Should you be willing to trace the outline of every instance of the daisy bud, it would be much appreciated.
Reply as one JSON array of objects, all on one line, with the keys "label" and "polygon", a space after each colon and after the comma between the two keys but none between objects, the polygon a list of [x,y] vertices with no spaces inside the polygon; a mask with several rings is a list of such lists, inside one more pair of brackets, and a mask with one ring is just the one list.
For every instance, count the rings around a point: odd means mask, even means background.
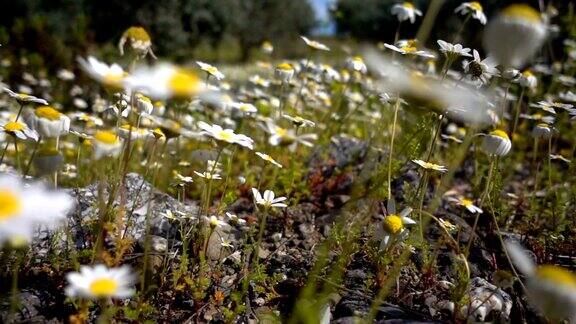
[{"label": "daisy bud", "polygon": [[552,128],[547,124],[545,123],[540,123],[533,127],[532,134],[535,138],[549,138],[552,136],[553,132]]},{"label": "daisy bud", "polygon": [[152,45],[150,36],[144,28],[134,26],[127,29],[123,34],[120,40],[118,45],[119,49],[121,55],[124,55],[124,48],[127,43],[134,52],[139,56],[144,57],[149,54],[154,58],[156,58],[151,48]]},{"label": "daisy bud", "polygon": [[152,113],[154,106],[150,98],[147,97],[141,94],[136,94],[135,99],[136,97],[136,106],[135,106],[137,114],[141,114],[143,113],[148,115],[152,114]]},{"label": "daisy bud", "polygon": [[294,69],[292,65],[288,63],[281,63],[276,67],[275,72],[275,76],[284,83],[289,83],[291,79],[294,75]]},{"label": "daisy bud", "polygon": [[504,156],[508,154],[510,150],[512,145],[510,140],[508,136],[504,131],[500,130],[496,130],[491,132],[485,136],[482,144],[482,148],[487,154],[500,156]]},{"label": "daisy bud", "polygon": [[94,155],[95,159],[99,159],[103,157],[113,156],[113,157],[117,156],[120,152],[121,148],[121,143],[119,137],[114,133],[110,131],[97,131],[94,136]]},{"label": "daisy bud", "polygon": [[50,106],[43,106],[36,109],[31,118],[33,128],[37,131],[40,136],[50,138],[56,138],[60,136],[69,132],[70,124],[70,118],[66,116]]}]

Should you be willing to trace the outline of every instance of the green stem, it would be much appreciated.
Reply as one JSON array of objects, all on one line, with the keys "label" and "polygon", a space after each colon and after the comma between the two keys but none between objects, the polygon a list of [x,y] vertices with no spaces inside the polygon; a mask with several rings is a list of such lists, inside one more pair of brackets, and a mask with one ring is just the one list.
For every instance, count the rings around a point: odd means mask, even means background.
[{"label": "green stem", "polygon": [[[480,200],[479,207],[483,207],[482,206],[485,200],[489,195],[490,189],[494,168],[496,158],[492,156],[490,158],[490,163],[488,175],[487,177],[485,189],[482,195]],[[475,234],[479,219],[481,214],[477,212],[475,218],[472,228],[471,232],[471,236],[464,254],[467,255],[473,243],[475,238]]]},{"label": "green stem", "polygon": [[391,189],[392,167],[393,152],[396,128],[398,111],[400,104],[400,102],[399,97],[395,103],[394,112],[392,130],[392,132],[390,142],[390,151],[388,165],[388,199],[391,199],[392,195]]},{"label": "green stem", "polygon": [[513,127],[510,135],[512,135],[510,137],[512,141],[514,140],[514,136],[518,125],[521,108],[523,99],[525,93],[525,89],[523,88],[521,91],[521,93],[516,105],[515,110],[515,115]]}]

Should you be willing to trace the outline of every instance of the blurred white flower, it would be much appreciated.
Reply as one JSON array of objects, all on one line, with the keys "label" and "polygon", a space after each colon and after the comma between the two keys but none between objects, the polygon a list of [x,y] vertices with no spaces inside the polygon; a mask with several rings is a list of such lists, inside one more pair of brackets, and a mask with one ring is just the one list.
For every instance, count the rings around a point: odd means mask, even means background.
[{"label": "blurred white flower", "polygon": [[471,14],[472,17],[477,20],[482,24],[485,25],[487,21],[487,19],[482,6],[478,1],[473,1],[471,2],[465,2],[463,3],[455,9],[455,13],[459,13],[463,15],[466,15]]},{"label": "blurred white flower", "polygon": [[67,194],[61,191],[49,191],[42,185],[38,183],[26,185],[17,177],[10,175],[0,175],[0,242],[15,239],[29,241],[32,239],[34,230],[40,225],[54,228],[65,221],[67,213],[71,211],[74,205],[74,199]]},{"label": "blurred white flower", "polygon": [[422,12],[418,9],[410,2],[402,2],[404,3],[394,5],[391,10],[391,14],[397,16],[400,23],[409,19],[412,24],[416,21],[416,16],[422,16]]},{"label": "blurred white flower", "polygon": [[491,56],[493,56],[498,63],[505,67],[522,67],[538,50],[542,45],[547,35],[547,28],[539,12],[526,4],[512,4],[501,11],[495,19],[492,19],[485,29],[483,43],[485,48]]},{"label": "blurred white flower", "polygon": [[132,296],[135,292],[134,285],[136,277],[128,266],[124,266],[117,268],[108,268],[103,265],[97,265],[93,266],[81,266],[79,272],[71,272],[66,275],[68,285],[66,288],[66,295],[70,297],[78,297],[94,299],[109,298],[124,299]]}]

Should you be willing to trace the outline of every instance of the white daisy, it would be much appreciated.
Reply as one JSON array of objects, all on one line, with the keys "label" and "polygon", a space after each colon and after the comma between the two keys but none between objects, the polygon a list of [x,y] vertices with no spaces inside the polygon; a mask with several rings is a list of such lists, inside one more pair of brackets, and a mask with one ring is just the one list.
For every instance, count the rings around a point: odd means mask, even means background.
[{"label": "white daisy", "polygon": [[490,78],[498,73],[498,71],[496,68],[496,62],[490,57],[488,57],[483,60],[480,57],[480,55],[477,50],[473,50],[473,55],[474,59],[470,61],[464,60],[463,65],[464,71],[468,74],[474,79],[480,80],[484,84],[486,84]]},{"label": "white daisy", "polygon": [[236,144],[253,150],[253,140],[247,136],[241,134],[237,134],[231,129],[223,129],[221,126],[213,124],[211,125],[202,121],[197,124],[202,130],[202,134],[209,136],[219,141]]},{"label": "white daisy", "polygon": [[50,138],[57,138],[64,134],[68,134],[70,127],[70,118],[50,106],[42,106],[35,110],[30,119],[32,127],[37,131],[40,136]]},{"label": "white daisy", "polygon": [[471,49],[469,48],[465,48],[460,44],[453,44],[442,40],[438,40],[437,42],[440,47],[440,51],[450,58],[453,59],[457,58],[461,56],[469,57],[473,57],[470,53]]},{"label": "white daisy", "polygon": [[252,191],[256,204],[262,205],[266,208],[274,207],[283,208],[287,207],[287,204],[281,203],[288,199],[285,197],[281,197],[275,198],[274,192],[270,190],[265,190],[262,196],[256,188],[252,188]]}]

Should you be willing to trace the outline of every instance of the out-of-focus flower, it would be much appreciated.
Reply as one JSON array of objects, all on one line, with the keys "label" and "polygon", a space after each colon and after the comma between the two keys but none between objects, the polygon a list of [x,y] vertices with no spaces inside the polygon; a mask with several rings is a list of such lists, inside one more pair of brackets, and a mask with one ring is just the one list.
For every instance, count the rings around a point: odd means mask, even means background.
[{"label": "out-of-focus flower", "polygon": [[535,138],[550,138],[553,134],[553,128],[549,125],[545,123],[540,123],[536,125],[535,125],[531,133]]},{"label": "out-of-focus flower", "polygon": [[488,24],[485,30],[483,44],[490,55],[494,57],[497,62],[505,67],[514,67],[518,68],[525,64],[525,62],[531,58],[542,45],[547,35],[547,28],[538,11],[525,4],[514,4],[507,7],[499,13],[497,17]]},{"label": "out-of-focus flower", "polygon": [[29,241],[32,239],[34,230],[40,225],[46,226],[50,228],[54,228],[65,220],[67,213],[71,210],[74,205],[74,200],[66,193],[59,191],[48,191],[40,184],[36,183],[26,186],[21,182],[20,178],[9,175],[0,175],[0,242],[15,239]]},{"label": "out-of-focus flower", "polygon": [[150,36],[144,28],[137,26],[132,26],[125,31],[122,36],[118,44],[118,47],[121,55],[124,55],[124,49],[126,42],[130,47],[138,56],[143,57],[149,54],[151,57],[156,58],[151,48],[152,44]]},{"label": "out-of-focus flower", "polygon": [[86,59],[82,58],[78,58],[78,61],[82,69],[92,78],[106,86],[118,89],[122,87],[122,83],[127,76],[128,75],[119,64],[114,63],[110,65],[100,62],[95,57],[90,56]]},{"label": "out-of-focus flower", "polygon": [[267,41],[264,41],[261,46],[262,51],[267,54],[272,54],[274,50],[274,48],[271,42]]},{"label": "out-of-focus flower", "polygon": [[26,124],[22,122],[11,121],[6,123],[2,126],[5,133],[15,137],[22,140],[26,140],[31,139],[37,142],[38,138],[38,134],[33,130],[29,128]]},{"label": "out-of-focus flower", "polygon": [[346,64],[347,68],[353,71],[359,72],[363,74],[367,73],[367,68],[362,57],[358,56],[354,56],[354,57],[349,58],[346,60]]},{"label": "out-of-focus flower", "polygon": [[471,49],[469,48],[465,48],[460,44],[453,44],[442,40],[438,40],[437,42],[440,47],[440,51],[446,55],[446,57],[453,60],[461,56],[469,57],[473,57],[470,53]]},{"label": "out-of-focus flower", "polygon": [[568,270],[558,266],[550,265],[537,266],[524,249],[517,243],[510,241],[506,243],[506,248],[513,262],[521,273],[527,277],[526,284],[528,295],[531,303],[538,307],[544,314],[555,322],[561,322],[566,319],[570,322],[576,319],[576,275]]},{"label": "out-of-focus flower", "polygon": [[141,92],[155,99],[161,100],[175,97],[176,98],[189,99],[194,96],[200,94],[204,87],[201,87],[201,83],[199,78],[192,71],[166,63],[162,63],[151,67],[143,66],[136,68],[132,74],[124,80],[124,85],[129,89],[133,89]]},{"label": "out-of-focus flower", "polygon": [[246,221],[244,219],[240,218],[237,215],[227,212],[225,213],[228,220],[228,223],[233,225],[242,226],[246,225]]},{"label": "out-of-focus flower", "polygon": [[402,2],[404,3],[394,5],[391,10],[391,14],[396,16],[400,23],[409,19],[412,24],[416,21],[416,16],[422,16],[422,12],[418,9],[410,2]]},{"label": "out-of-focus flower", "polygon": [[292,65],[289,63],[284,62],[276,66],[275,71],[275,73],[276,77],[284,83],[289,83],[291,79],[294,75],[295,71]]},{"label": "out-of-focus flower", "polygon": [[75,75],[73,72],[66,69],[60,69],[59,71],[58,69],[57,76],[58,78],[64,81],[71,81],[75,79]]},{"label": "out-of-focus flower", "polygon": [[420,160],[412,160],[413,163],[417,164],[421,167],[427,170],[432,170],[441,172],[445,172],[449,170],[444,166],[428,162]]},{"label": "out-of-focus flower", "polygon": [[9,96],[17,101],[21,104],[30,103],[30,102],[39,104],[44,105],[48,105],[48,102],[44,99],[40,98],[30,95],[22,93],[17,93],[7,88],[3,88],[3,91],[6,92]]},{"label": "out-of-focus flower", "polygon": [[200,61],[196,61],[197,64],[200,68],[202,70],[207,73],[207,74],[216,78],[217,80],[221,80],[225,78],[225,75],[221,72],[219,71],[217,67],[211,65]]},{"label": "out-of-focus flower", "polygon": [[422,57],[427,58],[433,58],[437,57],[432,53],[424,50],[419,50],[417,47],[417,40],[402,40],[393,45],[385,43],[384,47],[399,53],[403,55],[413,55]]},{"label": "out-of-focus flower", "polygon": [[154,106],[150,98],[147,97],[139,93],[138,92],[135,96],[136,102],[135,108],[137,113],[140,114],[144,114],[151,115],[154,108]]},{"label": "out-of-focus flower", "polygon": [[249,115],[257,112],[258,111],[256,107],[252,104],[241,102],[232,102],[230,105],[230,107],[243,113]]},{"label": "out-of-focus flower", "polygon": [[487,154],[491,155],[504,156],[508,154],[511,148],[512,144],[508,135],[504,131],[500,130],[494,130],[485,136],[482,143],[482,148]]},{"label": "out-of-focus flower", "polygon": [[117,268],[108,268],[103,265],[96,265],[94,266],[80,266],[80,272],[74,272],[68,273],[66,277],[68,282],[66,289],[66,295],[70,297],[78,297],[94,299],[109,298],[124,299],[132,296],[135,292],[134,285],[136,277],[128,266],[124,266]]},{"label": "out-of-focus flower", "polygon": [[287,146],[293,152],[299,144],[301,144],[309,147],[313,146],[312,140],[317,140],[317,134],[298,134],[292,129],[286,129],[278,126],[271,122],[267,122],[266,125],[266,131],[270,133],[269,141],[270,145],[277,146]]},{"label": "out-of-focus flower", "polygon": [[490,102],[494,96],[488,92],[464,85],[436,79],[432,77],[427,77],[418,72],[404,66],[395,64],[374,51],[367,51],[364,56],[371,71],[381,78],[374,84],[379,92],[398,93],[400,97],[418,106],[422,106],[433,110],[438,113],[460,121],[472,124],[493,124],[492,118],[490,114],[492,107]]},{"label": "out-of-focus flower", "polygon": [[206,172],[202,172],[193,171],[195,172],[193,173],[202,178],[210,180],[220,180],[222,179],[220,175],[216,173]]},{"label": "out-of-focus flower", "polygon": [[231,129],[223,129],[221,126],[213,124],[211,125],[201,121],[197,124],[202,130],[203,134],[211,137],[219,141],[235,144],[251,149],[253,149],[253,140],[247,136],[241,134],[237,134]]},{"label": "out-of-focus flower", "polygon": [[457,197],[459,198],[453,197],[448,197],[448,200],[466,208],[469,212],[473,214],[478,213],[480,214],[483,213],[483,210],[475,205],[474,204],[473,200],[462,197]]},{"label": "out-of-focus flower", "polygon": [[227,223],[221,220],[216,216],[213,215],[209,217],[205,216],[203,218],[206,223],[213,229],[226,226],[228,225]]},{"label": "out-of-focus flower", "polygon": [[524,70],[521,74],[517,82],[524,87],[528,88],[529,89],[534,89],[536,88],[538,84],[538,80],[534,74],[529,70]]},{"label": "out-of-focus flower", "polygon": [[284,114],[282,117],[290,121],[297,127],[314,127],[315,125],[315,123],[309,120],[299,116],[292,116]]},{"label": "out-of-focus flower", "polygon": [[278,168],[282,168],[282,165],[276,161],[271,157],[268,155],[264,153],[258,152],[256,152],[254,153],[262,159],[278,167]]},{"label": "out-of-focus flower", "polygon": [[312,40],[308,39],[307,37],[301,36],[302,40],[306,43],[306,45],[313,49],[317,50],[326,51],[330,51],[330,48],[327,46],[319,42]]},{"label": "out-of-focus flower", "polygon": [[482,6],[479,2],[475,1],[471,1],[473,2],[465,2],[463,3],[455,9],[455,13],[459,13],[463,15],[466,15],[471,14],[472,17],[480,22],[480,23],[485,25],[487,21],[487,19]]}]

